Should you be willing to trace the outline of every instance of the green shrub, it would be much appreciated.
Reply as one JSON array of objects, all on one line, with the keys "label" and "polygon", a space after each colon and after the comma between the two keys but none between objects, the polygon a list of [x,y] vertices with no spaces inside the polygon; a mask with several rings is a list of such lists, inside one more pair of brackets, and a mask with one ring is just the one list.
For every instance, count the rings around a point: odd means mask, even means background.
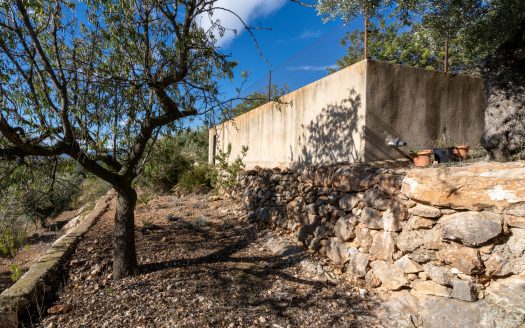
[{"label": "green shrub", "polygon": [[208,164],[201,164],[199,165],[195,165],[189,170],[183,173],[178,184],[178,186],[186,190],[193,191],[197,191],[205,189],[212,189],[212,181],[215,176],[214,167]]},{"label": "green shrub", "polygon": [[139,186],[147,188],[155,191],[166,192],[179,182],[179,180],[183,173],[190,169],[192,165],[192,161],[186,157],[181,152],[181,147],[175,137],[167,136],[157,141],[152,150],[148,160],[138,181]]},{"label": "green shrub", "polygon": [[16,264],[12,264],[9,268],[11,274],[10,277],[13,283],[18,281],[23,275],[24,273],[22,269],[17,265]]},{"label": "green shrub", "polygon": [[7,222],[4,220],[0,220],[0,255],[4,257],[14,257],[19,249],[23,246],[26,240],[26,235],[25,230],[22,224],[17,221],[13,221]]},{"label": "green shrub", "polygon": [[241,152],[239,156],[230,164],[229,159],[232,149],[231,144],[229,144],[225,153],[220,149],[215,158],[216,162],[215,173],[212,179],[212,183],[214,188],[220,190],[224,190],[228,191],[233,189],[237,183],[237,179],[240,173],[244,170],[245,166],[243,159],[245,158],[248,151],[248,146],[242,146]]},{"label": "green shrub", "polygon": [[75,164],[70,160],[60,158],[48,160],[33,158],[27,158],[21,163],[0,161],[0,170],[8,172],[0,182],[0,213],[3,218],[2,220],[11,222],[22,217],[33,222],[41,222],[42,227],[46,225],[46,218],[57,214],[66,209],[70,208],[72,202],[80,193],[80,186],[85,176],[79,165]]}]

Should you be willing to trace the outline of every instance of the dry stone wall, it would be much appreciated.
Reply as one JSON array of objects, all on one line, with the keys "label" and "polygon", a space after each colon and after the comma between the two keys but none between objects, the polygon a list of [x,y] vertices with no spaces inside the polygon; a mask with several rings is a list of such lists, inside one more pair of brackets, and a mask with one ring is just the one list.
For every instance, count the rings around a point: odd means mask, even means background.
[{"label": "dry stone wall", "polygon": [[[486,298],[486,288],[496,279],[525,274],[525,162],[503,163],[481,163],[458,167],[439,167],[422,169],[384,168],[358,164],[308,167],[301,171],[260,169],[246,172],[240,179],[236,192],[249,212],[249,220],[285,231],[309,249],[329,258],[337,268],[334,272],[364,280],[369,286],[378,288],[393,297],[399,297],[400,293],[417,297],[419,303],[429,304],[429,298],[442,309],[441,298],[464,304]],[[515,320],[525,319],[525,304],[521,312],[512,310],[522,316]],[[430,327],[435,317],[427,316]],[[505,308],[498,313],[505,314]]]}]

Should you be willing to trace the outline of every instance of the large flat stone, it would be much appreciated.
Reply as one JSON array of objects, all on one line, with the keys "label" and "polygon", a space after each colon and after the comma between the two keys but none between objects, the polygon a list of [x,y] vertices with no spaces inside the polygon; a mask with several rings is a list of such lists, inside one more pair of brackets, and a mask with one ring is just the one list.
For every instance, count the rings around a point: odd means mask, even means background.
[{"label": "large flat stone", "polygon": [[413,328],[415,324],[419,326],[419,315],[420,309],[418,299],[406,290],[400,290],[402,291],[393,292],[391,296],[387,302],[382,304],[379,308],[377,315],[386,327],[394,327]]},{"label": "large flat stone", "polygon": [[425,203],[432,204],[436,206],[475,210],[490,209],[501,211],[509,207],[514,208],[517,204],[525,202],[525,161],[518,161],[509,163],[482,162],[460,167],[442,167],[419,169],[413,169],[409,171],[403,181],[402,192],[410,198]]},{"label": "large flat stone", "polygon": [[450,293],[449,289],[431,280],[417,280],[412,282],[412,288],[418,293],[443,297],[449,297]]},{"label": "large flat stone", "polygon": [[382,282],[382,286],[390,290],[398,290],[404,286],[408,285],[408,280],[400,269],[396,266],[392,264],[388,263],[384,261],[373,261],[371,265],[374,275]]},{"label": "large flat stone", "polygon": [[502,231],[502,221],[503,219],[501,215],[489,212],[480,212],[469,211],[465,212],[461,212],[443,217],[440,221],[443,227],[443,239],[458,241],[467,246],[478,246],[499,235]]},{"label": "large flat stone", "polygon": [[446,298],[433,296],[426,296],[418,297],[421,311],[420,313],[424,328],[441,328],[446,327],[461,328],[465,327],[496,328],[520,328],[524,326],[525,322],[525,278],[521,277],[511,277],[493,282],[485,291],[486,296],[485,299],[475,302],[467,302],[450,298]]},{"label": "large flat stone", "polygon": [[430,218],[435,219],[440,217],[442,212],[438,209],[434,207],[426,205],[420,204],[418,204],[414,207],[409,209],[410,214],[426,218]]}]

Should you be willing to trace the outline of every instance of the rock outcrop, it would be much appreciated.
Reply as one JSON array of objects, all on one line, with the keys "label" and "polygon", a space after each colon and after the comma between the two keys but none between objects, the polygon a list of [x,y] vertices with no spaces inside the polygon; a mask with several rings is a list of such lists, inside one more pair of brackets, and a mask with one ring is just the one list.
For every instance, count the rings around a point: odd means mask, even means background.
[{"label": "rock outcrop", "polygon": [[486,148],[493,159],[506,160],[521,153],[521,159],[524,155],[525,143],[525,22],[524,20],[514,33],[487,61],[482,70],[487,94],[487,106],[485,114],[485,132],[482,138],[482,145]]}]

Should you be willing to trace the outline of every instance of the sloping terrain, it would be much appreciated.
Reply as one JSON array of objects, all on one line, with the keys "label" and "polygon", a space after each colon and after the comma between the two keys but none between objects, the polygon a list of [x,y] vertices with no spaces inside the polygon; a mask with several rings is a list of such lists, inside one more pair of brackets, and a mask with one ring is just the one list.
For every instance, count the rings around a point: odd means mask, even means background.
[{"label": "sloping terrain", "polygon": [[333,283],[304,269],[316,261],[304,252],[288,252],[278,255],[267,235],[248,223],[243,211],[230,200],[216,200],[212,197],[195,195],[181,198],[162,196],[138,207],[136,212],[137,248],[141,272],[136,276],[118,281],[111,280],[112,220],[115,208],[110,209],[87,234],[77,247],[67,265],[67,273],[64,287],[57,294],[55,302],[38,318],[32,318],[41,327],[305,327],[378,327],[378,322],[368,311],[373,305],[359,297],[359,289],[350,282]]}]

